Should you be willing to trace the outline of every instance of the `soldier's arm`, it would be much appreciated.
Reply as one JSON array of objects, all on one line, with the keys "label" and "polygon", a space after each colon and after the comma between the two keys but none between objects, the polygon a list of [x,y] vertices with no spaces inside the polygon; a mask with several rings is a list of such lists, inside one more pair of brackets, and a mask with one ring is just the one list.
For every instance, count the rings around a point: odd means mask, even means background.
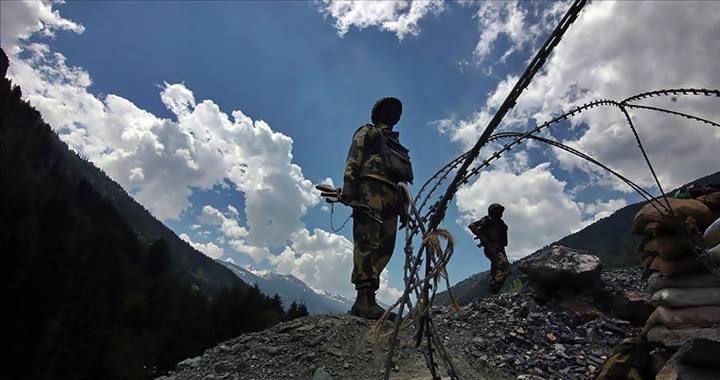
[{"label": "soldier's arm", "polygon": [[364,158],[365,144],[367,132],[367,127],[362,127],[354,134],[346,161],[343,180],[342,197],[344,201],[349,202],[356,201],[356,195],[358,183],[361,173],[360,173]]},{"label": "soldier's arm", "polygon": [[477,236],[480,234],[479,224],[478,221],[476,221],[467,226],[473,234]]}]

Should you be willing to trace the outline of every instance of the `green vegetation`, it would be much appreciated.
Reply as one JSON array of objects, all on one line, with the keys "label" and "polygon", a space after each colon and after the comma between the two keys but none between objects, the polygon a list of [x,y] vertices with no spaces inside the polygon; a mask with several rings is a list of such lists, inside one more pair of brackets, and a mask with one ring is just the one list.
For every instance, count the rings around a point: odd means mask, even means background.
[{"label": "green vegetation", "polygon": [[0,293],[4,305],[0,320],[3,331],[0,342],[6,349],[1,361],[5,378],[82,379],[141,379],[155,377],[185,358],[194,356],[218,342],[245,332],[260,330],[281,321],[308,315],[303,304],[285,314],[279,296],[267,297],[238,280],[231,272],[191,248],[150,215],[102,172],[70,150],[41,118],[39,112],[21,100],[21,91],[4,78],[7,62],[3,52],[0,56],[0,193],[0,244],[4,271]]}]

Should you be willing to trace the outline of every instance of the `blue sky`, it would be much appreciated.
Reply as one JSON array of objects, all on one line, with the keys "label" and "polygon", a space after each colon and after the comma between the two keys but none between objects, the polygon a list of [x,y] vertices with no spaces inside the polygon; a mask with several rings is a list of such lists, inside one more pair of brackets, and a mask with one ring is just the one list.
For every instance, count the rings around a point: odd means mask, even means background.
[{"label": "blue sky", "polygon": [[[337,235],[329,232],[329,214],[310,186],[329,177],[339,186],[351,134],[369,119],[369,108],[379,96],[396,96],[404,102],[404,115],[398,126],[403,143],[411,149],[417,181],[415,189],[438,168],[471,145],[528,60],[567,7],[567,3],[509,3],[277,2],[91,2],[3,4],[3,48],[12,55],[11,76],[70,146],[90,158],[174,230],[209,255],[260,268],[295,274],[312,286],[348,295],[351,230],[348,226]],[[506,122],[505,130],[524,130],[568,107],[596,97],[623,97],[642,91],[676,86],[719,87],[718,63],[718,6],[692,2],[686,7],[660,3],[644,6],[635,3],[591,2]],[[489,266],[463,227],[468,221],[482,215],[489,202],[506,202],[511,242],[507,252],[515,260],[639,198],[587,165],[542,147],[523,145],[460,192],[443,224],[457,237],[456,255],[449,267],[453,283]],[[717,132],[688,125],[686,130],[654,132],[658,125],[677,125],[681,121],[640,113],[634,116],[647,128],[649,150],[664,183],[670,187],[719,169],[711,154],[720,137]],[[593,154],[645,185],[652,185],[619,114],[606,110],[592,113],[549,133]],[[400,240],[381,294],[388,301],[401,289],[402,253]],[[681,107],[718,120],[718,107],[703,99],[688,99]],[[336,209],[336,225],[349,214],[346,209]],[[655,63],[643,70],[636,57]],[[674,159],[681,150],[688,160],[680,164]],[[690,34],[700,47],[683,43]],[[663,37],[658,39],[657,25],[663,25]],[[687,30],[688,19],[698,27]]]}]

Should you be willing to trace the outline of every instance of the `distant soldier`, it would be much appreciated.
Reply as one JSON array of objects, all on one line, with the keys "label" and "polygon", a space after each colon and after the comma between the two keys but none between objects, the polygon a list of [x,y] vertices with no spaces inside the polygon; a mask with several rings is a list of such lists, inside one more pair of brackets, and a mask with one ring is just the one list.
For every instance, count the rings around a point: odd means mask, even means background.
[{"label": "distant soldier", "polygon": [[404,219],[408,206],[397,186],[402,182],[412,183],[413,175],[408,150],[399,143],[399,133],[393,130],[393,126],[399,121],[402,111],[402,104],[398,99],[390,97],[380,99],[372,108],[371,117],[372,124],[367,124],[359,128],[353,136],[344,171],[344,184],[341,194],[343,202],[354,206],[353,217],[353,231],[354,245],[351,281],[357,290],[357,296],[350,313],[364,318],[377,319],[386,311],[376,303],[375,294],[379,286],[380,274],[389,262],[394,249],[399,214]]},{"label": "distant soldier", "polygon": [[491,261],[491,269],[490,292],[493,294],[497,294],[510,273],[510,265],[506,255],[505,248],[508,244],[507,233],[508,228],[502,219],[504,208],[502,205],[495,203],[489,206],[488,211],[488,215],[475,222],[471,223],[468,227],[480,242],[477,247],[482,247],[485,255]]}]

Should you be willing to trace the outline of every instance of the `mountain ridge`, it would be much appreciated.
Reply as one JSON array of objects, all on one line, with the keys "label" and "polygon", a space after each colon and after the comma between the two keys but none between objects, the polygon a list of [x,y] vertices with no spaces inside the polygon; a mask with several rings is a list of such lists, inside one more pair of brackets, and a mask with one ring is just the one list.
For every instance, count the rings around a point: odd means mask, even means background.
[{"label": "mountain ridge", "polygon": [[305,304],[310,314],[337,314],[346,313],[352,305],[352,301],[342,296],[331,293],[324,290],[318,290],[311,287],[298,278],[291,274],[284,275],[268,271],[259,272],[251,270],[223,260],[217,259],[216,261],[229,269],[243,281],[249,284],[257,284],[259,290],[270,297],[277,293],[281,298],[286,309],[292,302]]}]

